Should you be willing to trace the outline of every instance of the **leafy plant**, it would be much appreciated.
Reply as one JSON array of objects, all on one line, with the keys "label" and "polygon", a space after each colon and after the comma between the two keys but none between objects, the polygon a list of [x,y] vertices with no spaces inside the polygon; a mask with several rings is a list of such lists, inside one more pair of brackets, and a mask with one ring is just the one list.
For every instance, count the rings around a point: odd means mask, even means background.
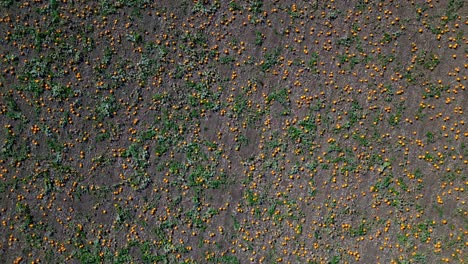
[{"label": "leafy plant", "polygon": [[260,65],[262,71],[264,72],[268,70],[274,66],[279,62],[279,57],[281,50],[278,48],[277,48],[272,52],[268,52],[265,54],[265,58],[263,63]]},{"label": "leafy plant", "polygon": [[256,31],[255,44],[255,45],[260,46],[263,44],[263,35],[260,31]]}]

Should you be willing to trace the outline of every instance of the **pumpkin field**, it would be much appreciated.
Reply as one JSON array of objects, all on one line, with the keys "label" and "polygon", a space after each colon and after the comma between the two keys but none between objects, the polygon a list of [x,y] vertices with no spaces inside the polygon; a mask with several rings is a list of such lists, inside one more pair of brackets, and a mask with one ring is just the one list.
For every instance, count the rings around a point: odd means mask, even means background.
[{"label": "pumpkin field", "polygon": [[466,200],[468,153],[466,118],[468,75],[468,3],[462,0],[331,0],[325,1],[255,0],[0,0],[0,263],[351,263],[467,263],[468,208]]}]

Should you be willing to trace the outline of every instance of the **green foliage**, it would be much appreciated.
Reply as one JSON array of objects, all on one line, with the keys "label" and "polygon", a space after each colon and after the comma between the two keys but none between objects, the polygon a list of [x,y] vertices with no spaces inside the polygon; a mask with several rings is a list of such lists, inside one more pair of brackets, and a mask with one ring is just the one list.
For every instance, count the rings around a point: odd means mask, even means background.
[{"label": "green foliage", "polygon": [[214,14],[220,7],[220,2],[217,0],[216,0],[212,2],[214,3],[206,3],[203,1],[197,1],[193,7],[192,9],[192,13],[201,13],[205,15]]},{"label": "green foliage", "polygon": [[250,206],[256,205],[260,203],[258,195],[252,191],[248,189],[247,191],[246,189],[244,196],[247,203]]},{"label": "green foliage", "polygon": [[[455,19],[459,16],[458,11],[464,6],[465,2],[464,0],[450,0],[446,8],[445,14],[447,17],[448,18],[447,21],[451,21]],[[445,21],[444,25],[446,23]]]},{"label": "green foliage", "polygon": [[431,70],[431,71],[435,69],[440,62],[440,60],[439,56],[433,53],[429,53],[429,54],[425,51],[418,53],[418,58],[417,63],[422,66],[426,69]]},{"label": "green foliage", "polygon": [[58,99],[64,100],[64,99],[72,97],[74,94],[74,93],[71,88],[72,87],[61,85],[63,84],[57,83],[52,83],[52,89],[51,87],[52,96]]},{"label": "green foliage", "polygon": [[343,46],[348,47],[348,48],[352,46],[356,40],[356,38],[354,37],[346,37],[338,39],[336,43],[339,45]]},{"label": "green foliage", "polygon": [[435,142],[434,135],[432,132],[428,131],[426,134],[427,142],[429,143],[433,143]]},{"label": "green foliage", "polygon": [[235,58],[232,56],[225,56],[220,58],[220,63],[223,64],[229,64],[235,61]]},{"label": "green foliage", "polygon": [[268,96],[266,102],[268,103],[272,103],[270,102],[276,101],[285,106],[289,105],[290,100],[289,102],[288,90],[285,88],[271,92]]},{"label": "green foliage", "polygon": [[263,11],[263,0],[250,0],[250,9],[252,13],[257,14],[257,15],[262,13]]},{"label": "green foliage", "polygon": [[288,129],[288,133],[289,137],[293,140],[297,140],[297,139],[301,138],[302,132],[300,129],[294,126],[290,126]]},{"label": "green foliage", "polygon": [[265,54],[264,61],[261,65],[260,67],[263,72],[265,72],[277,64],[278,64],[280,55],[281,49],[277,48],[272,52],[268,52]]},{"label": "green foliage", "polygon": [[8,94],[4,96],[4,99],[6,103],[6,110],[7,108],[6,116],[14,120],[16,120],[23,119],[24,117],[16,101],[12,95],[10,94]]},{"label": "green foliage", "polygon": [[382,179],[379,179],[377,182],[374,186],[375,190],[382,191],[383,191],[389,188],[389,187],[392,183],[392,176],[389,175]]},{"label": "green foliage", "polygon": [[240,4],[233,0],[234,1],[230,1],[229,3],[229,7],[234,11],[238,11],[242,9],[242,6],[241,8]]},{"label": "green foliage", "polygon": [[239,115],[245,112],[247,108],[247,101],[246,97],[242,95],[237,95],[234,101],[234,103],[232,109],[234,110],[232,111],[238,115]]},{"label": "green foliage", "polygon": [[143,37],[140,33],[136,32],[132,32],[128,34],[127,35],[127,40],[133,43],[138,44],[142,43],[143,39]]},{"label": "green foliage", "polygon": [[435,97],[439,97],[443,94],[441,93],[449,90],[449,87],[444,85],[438,85],[431,83],[426,87],[424,87],[424,89],[423,96],[430,97],[430,98]]},{"label": "green foliage", "polygon": [[112,117],[118,109],[119,107],[116,100],[115,96],[112,95],[104,97],[101,101],[101,103],[97,106],[96,111],[100,120],[104,119],[106,117]]},{"label": "green foliage", "polygon": [[4,7],[6,8],[11,6],[14,2],[14,0],[1,0],[0,2],[0,6]]},{"label": "green foliage", "polygon": [[333,256],[329,262],[329,264],[336,264],[340,263],[341,257],[337,255]]},{"label": "green foliage", "polygon": [[263,43],[263,38],[264,38],[262,33],[260,31],[256,31],[255,44],[257,46],[261,46]]},{"label": "green foliage", "polygon": [[141,146],[141,144],[136,143],[132,143],[128,148],[123,154],[122,156],[125,157],[131,157],[136,165],[136,166],[140,168],[144,168],[148,166],[149,152]]}]

